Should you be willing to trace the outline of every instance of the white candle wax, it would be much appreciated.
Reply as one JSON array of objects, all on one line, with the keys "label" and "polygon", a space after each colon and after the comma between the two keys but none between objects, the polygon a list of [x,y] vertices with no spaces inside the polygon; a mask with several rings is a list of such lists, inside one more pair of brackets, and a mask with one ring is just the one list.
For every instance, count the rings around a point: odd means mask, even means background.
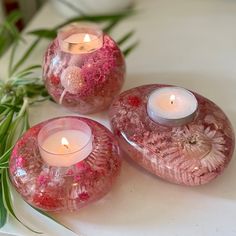
[{"label": "white candle wax", "polygon": [[154,121],[161,124],[169,126],[178,126],[183,125],[193,120],[198,106],[198,103],[194,95],[189,91],[183,88],[177,87],[164,87],[159,89],[154,90],[150,95],[148,99],[147,107],[147,111],[150,118]]},{"label": "white candle wax", "polygon": [[[38,136],[39,148],[42,159],[48,164],[52,166],[65,167],[70,166],[86,158],[92,151],[92,136],[90,128],[83,122],[79,121],[77,130],[76,126],[68,127],[58,126],[58,123],[55,124],[57,121],[53,121],[42,128]],[[60,118],[61,119],[65,119],[64,122],[68,119],[68,122],[71,122],[70,118]],[[82,124],[82,129],[79,129]]]},{"label": "white candle wax", "polygon": [[103,46],[103,33],[98,28],[93,25],[89,24],[84,25],[76,24],[72,24],[68,26],[67,26],[59,31],[58,36],[60,46],[62,51],[74,54],[78,54],[89,53],[93,52],[99,49]]}]

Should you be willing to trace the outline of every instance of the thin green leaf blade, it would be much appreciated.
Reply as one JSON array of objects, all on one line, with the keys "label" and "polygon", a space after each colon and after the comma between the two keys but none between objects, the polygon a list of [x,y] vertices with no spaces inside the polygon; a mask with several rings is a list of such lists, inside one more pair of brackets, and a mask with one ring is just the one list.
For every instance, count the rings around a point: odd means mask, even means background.
[{"label": "thin green leaf blade", "polygon": [[103,30],[105,32],[106,32],[108,35],[117,24],[118,26],[118,23],[123,19],[121,18],[114,20],[109,23]]},{"label": "thin green leaf blade", "polygon": [[111,21],[118,20],[118,19],[131,16],[133,12],[133,10],[128,10],[123,12],[109,15],[109,14],[102,15],[98,15],[92,16],[93,15],[87,16],[80,16],[71,18],[55,27],[55,29],[58,29],[66,25],[74,22],[87,21],[96,22],[98,23],[107,21]]},{"label": "thin green leaf blade", "polygon": [[22,57],[14,66],[12,70],[12,74],[16,72],[21,65],[27,60],[29,56],[32,52],[36,46],[37,46],[40,41],[40,38],[37,38],[30,46],[26,51]]},{"label": "thin green leaf blade", "polygon": [[3,201],[3,197],[2,188],[0,185],[0,228],[1,228],[6,224],[7,218],[7,211],[5,207]]},{"label": "thin green leaf blade", "polygon": [[8,129],[11,124],[12,119],[14,114],[14,111],[10,111],[4,120],[1,122],[0,127],[0,142],[1,144],[1,140],[6,134]]},{"label": "thin green leaf blade", "polygon": [[12,74],[12,70],[15,54],[15,53],[19,43],[19,41],[16,41],[12,47],[11,51],[9,64],[8,67],[8,72],[9,78]]},{"label": "thin green leaf blade", "polygon": [[10,147],[0,158],[0,164],[3,164],[7,162],[8,161],[12,151],[13,147]]},{"label": "thin green leaf blade", "polygon": [[70,231],[74,233],[75,233],[73,230],[68,227],[52,217],[47,213],[37,208],[36,208],[33,206],[29,204],[30,206],[41,214],[47,217],[58,224],[64,227]]},{"label": "thin green leaf blade", "polygon": [[124,43],[130,38],[132,37],[135,32],[133,29],[132,31],[131,31],[124,35],[121,39],[117,41],[117,44],[120,46]]},{"label": "thin green leaf blade", "polygon": [[54,29],[40,29],[36,30],[28,32],[28,34],[40,37],[40,38],[53,39],[57,36],[57,31]]},{"label": "thin green leaf blade", "polygon": [[126,57],[138,46],[139,42],[138,41],[134,43],[123,51],[124,56]]},{"label": "thin green leaf blade", "polygon": [[14,211],[12,199],[11,193],[9,187],[10,184],[8,175],[8,171],[7,169],[3,169],[2,172],[2,181],[1,181],[3,197],[3,202],[4,206],[7,211],[8,214],[10,215],[14,218],[25,227],[32,232],[36,233],[37,234],[42,234],[42,232],[39,232],[32,229],[21,221],[16,215]]}]

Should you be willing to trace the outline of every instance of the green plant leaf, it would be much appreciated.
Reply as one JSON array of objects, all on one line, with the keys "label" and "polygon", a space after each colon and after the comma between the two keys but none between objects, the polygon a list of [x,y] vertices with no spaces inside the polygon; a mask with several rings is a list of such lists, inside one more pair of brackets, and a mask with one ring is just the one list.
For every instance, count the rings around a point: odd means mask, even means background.
[{"label": "green plant leaf", "polygon": [[39,29],[37,30],[36,30],[28,32],[28,34],[37,36],[41,38],[52,39],[54,39],[57,35],[57,31],[54,29]]},{"label": "green plant leaf", "polygon": [[[5,119],[1,122],[0,127],[0,141],[6,134],[8,129],[11,124],[12,119],[14,114],[14,111],[10,111],[7,115]],[[0,142],[1,144],[1,141]]]},{"label": "green plant leaf", "polygon": [[[5,224],[7,220],[7,212],[4,206],[3,199],[2,188],[0,185],[0,228],[2,228]],[[0,180],[1,182],[1,178]]]},{"label": "green plant leaf", "polygon": [[131,37],[132,37],[135,32],[133,29],[132,31],[131,31],[124,35],[121,39],[117,41],[117,44],[120,46],[125,42]]},{"label": "green plant leaf", "polygon": [[[21,136],[24,129],[24,115],[22,116],[18,116],[12,123],[8,131],[8,134],[6,139],[5,148],[5,152],[15,144],[12,142],[19,140],[17,139]],[[0,163],[1,161],[1,156],[0,158]]]},{"label": "green plant leaf", "polygon": [[27,60],[29,56],[32,52],[36,46],[37,46],[40,41],[40,38],[37,38],[30,46],[26,51],[22,57],[14,66],[12,70],[12,74],[16,72],[21,65]]},{"label": "green plant leaf", "polygon": [[134,43],[123,51],[124,56],[126,57],[138,46],[139,42],[138,41]]},{"label": "green plant leaf", "polygon": [[6,151],[5,152],[0,158],[0,164],[2,164],[8,161],[12,151],[13,147],[10,148]]},{"label": "green plant leaf", "polygon": [[70,231],[74,233],[76,233],[68,227],[57,220],[55,219],[47,213],[41,210],[36,208],[33,206],[29,204],[30,206],[41,214],[47,217],[58,224],[64,227]]},{"label": "green plant leaf", "polygon": [[124,18],[120,18],[115,20],[114,20],[109,23],[109,24],[102,30],[108,34],[112,31],[111,30]]},{"label": "green plant leaf", "polygon": [[2,172],[2,178],[1,182],[3,198],[3,202],[4,206],[7,211],[8,214],[10,215],[23,225],[29,230],[37,234],[42,234],[42,232],[39,232],[32,229],[21,221],[16,215],[14,211],[12,199],[12,196],[9,188],[10,184],[8,173],[8,171],[7,169],[3,169]]},{"label": "green plant leaf", "polygon": [[13,45],[11,50],[10,59],[8,67],[8,72],[9,78],[12,74],[12,69],[15,53],[19,43],[19,41],[16,41]]},{"label": "green plant leaf", "polygon": [[0,166],[1,169],[5,168],[9,168],[8,160],[7,162],[1,163]]},{"label": "green plant leaf", "polygon": [[9,104],[9,106],[6,104],[1,104],[0,107],[1,111],[0,116],[0,122],[2,122],[2,120],[6,118],[6,116],[10,111],[12,108]]},{"label": "green plant leaf", "polygon": [[97,23],[108,21],[112,21],[117,20],[121,18],[129,17],[133,12],[133,10],[128,10],[126,11],[114,14],[109,15],[109,14],[102,15],[90,16],[82,16],[70,18],[70,19],[55,27],[55,29],[58,29],[66,25],[75,22],[84,21],[99,22]]},{"label": "green plant leaf", "polygon": [[3,24],[0,25],[0,56],[3,54],[11,43],[18,40],[22,40],[22,38],[15,24],[22,16],[20,12],[21,11],[16,10],[14,11],[13,11],[8,15],[3,23]]}]

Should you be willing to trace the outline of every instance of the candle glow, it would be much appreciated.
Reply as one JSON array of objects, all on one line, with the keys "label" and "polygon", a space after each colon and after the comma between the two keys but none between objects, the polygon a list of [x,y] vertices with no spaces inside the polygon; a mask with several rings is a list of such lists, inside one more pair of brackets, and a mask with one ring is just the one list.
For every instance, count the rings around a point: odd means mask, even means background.
[{"label": "candle glow", "polygon": [[68,140],[64,137],[62,137],[61,142],[62,145],[68,149],[69,149],[69,144]]},{"label": "candle glow", "polygon": [[39,148],[41,156],[47,164],[54,166],[70,166],[84,159],[91,153],[92,149],[92,135],[90,127],[85,123],[72,118],[67,118],[65,117],[51,122],[40,130],[38,137]]},{"label": "candle glow", "polygon": [[90,36],[88,35],[90,34],[85,34],[83,41],[86,42],[90,42],[91,40]]},{"label": "candle glow", "polygon": [[196,99],[194,95],[189,91],[183,88],[175,87],[164,87],[153,91],[149,97],[147,105],[147,111],[150,118],[154,121],[161,124],[169,126],[176,126],[185,124],[189,122],[194,118],[197,108],[198,104]]},{"label": "candle glow", "polygon": [[73,54],[79,54],[90,53],[95,51],[99,49],[103,46],[103,33],[97,26],[89,24],[72,24],[70,25],[65,27],[60,30],[58,34],[59,44],[62,51],[67,52]]},{"label": "candle glow", "polygon": [[170,97],[170,103],[173,104],[175,100],[175,95],[172,94]]}]

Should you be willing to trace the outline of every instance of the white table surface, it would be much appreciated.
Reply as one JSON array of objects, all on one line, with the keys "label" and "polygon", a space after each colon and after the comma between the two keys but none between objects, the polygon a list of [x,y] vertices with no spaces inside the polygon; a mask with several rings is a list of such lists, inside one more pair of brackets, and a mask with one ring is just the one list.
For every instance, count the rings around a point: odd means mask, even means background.
[{"label": "white table surface", "polygon": [[[236,117],[236,0],[138,0],[139,14],[121,24],[115,34],[118,38],[125,30],[133,28],[137,29],[137,36],[140,40],[140,46],[127,58],[127,77],[124,90],[139,85],[151,83],[166,83],[178,85],[194,90],[216,102],[228,114],[235,128]],[[101,200],[82,209],[78,213],[68,214],[59,214],[55,217],[81,235],[86,236],[173,236],[202,236],[217,235],[231,236],[236,235],[236,187],[236,165],[235,155],[230,165],[223,175],[208,185],[192,188],[174,185],[163,181],[138,167],[130,161],[124,160],[121,175],[111,192]],[[16,194],[15,201],[18,215],[34,228],[44,232],[49,236],[73,235],[32,210]],[[30,115],[31,125],[52,117],[66,115],[71,113],[51,102],[46,102],[32,109]],[[54,10],[49,2],[29,24],[28,29],[33,29],[57,24],[64,19]],[[9,223],[1,230],[21,235],[35,235],[24,229],[21,225],[10,219]],[[40,44],[31,59],[31,63],[41,62],[43,52],[48,42]],[[90,117],[108,126],[107,113],[101,113],[90,116]],[[5,74],[8,56],[4,56],[0,63],[0,74],[2,78]],[[18,52],[19,56],[24,48],[23,45]],[[28,38],[29,43],[32,38]]]}]

